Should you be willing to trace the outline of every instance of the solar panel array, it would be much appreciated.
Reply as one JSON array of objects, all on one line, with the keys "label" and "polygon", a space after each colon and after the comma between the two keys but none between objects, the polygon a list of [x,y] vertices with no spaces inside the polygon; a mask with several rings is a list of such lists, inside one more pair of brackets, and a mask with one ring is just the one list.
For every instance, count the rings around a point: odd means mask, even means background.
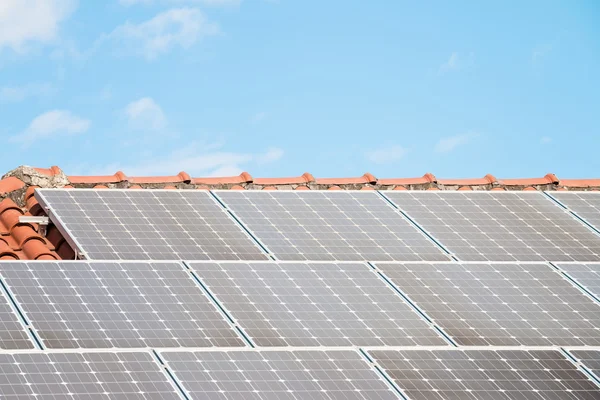
[{"label": "solar panel array", "polygon": [[597,229],[600,230],[600,193],[596,192],[553,192],[552,197],[559,201],[562,204],[592,225]]},{"label": "solar panel array", "polygon": [[35,195],[64,236],[87,261],[0,261],[0,349],[0,397],[28,398],[251,399],[600,399],[598,375],[600,356],[600,263],[600,235],[581,220],[594,224],[599,215],[598,196],[580,193],[555,196],[568,210],[541,193],[486,193],[339,191],[201,191],[44,189]]},{"label": "solar panel array", "polygon": [[436,261],[449,259],[436,244],[422,234],[408,221],[375,192],[370,191],[356,192],[338,191],[334,192],[286,191],[218,191],[217,195],[243,222],[258,239],[280,260],[349,261],[413,261],[417,260]]},{"label": "solar panel array", "polygon": [[181,399],[178,391],[150,354],[143,352],[64,353],[39,353],[0,354],[0,394],[1,398],[20,399],[99,399],[113,398],[146,400],[171,399]]},{"label": "solar panel array", "polygon": [[547,264],[468,264],[446,263],[436,264],[418,263],[406,264],[376,264],[404,293],[438,325],[460,345],[535,346],[578,346],[582,345],[600,346],[600,305],[575,287]]},{"label": "solar panel array", "polygon": [[600,394],[596,385],[572,363],[557,350],[411,350],[383,350],[368,352],[410,399],[417,400],[437,400],[460,399],[468,400],[485,399],[511,400],[540,399],[597,399]]},{"label": "solar panel array", "polygon": [[94,262],[9,262],[0,264],[0,271],[10,290],[28,318],[35,327],[44,345],[49,348],[105,348],[243,346],[242,340],[220,313],[217,308],[178,262],[128,262],[124,263]]},{"label": "solar panel array", "polygon": [[190,263],[191,268],[196,271],[208,288],[258,346],[318,346],[447,345],[441,336],[432,328],[389,286],[367,265],[359,263],[231,263]]},{"label": "solar panel array", "polygon": [[254,260],[268,259],[261,250],[243,230],[212,197],[208,191],[124,190],[42,189],[35,192],[42,204],[51,209],[51,216],[60,229],[65,230],[88,259],[155,260],[179,260],[183,259],[206,260],[225,260],[229,259]]},{"label": "solar panel array", "polygon": [[193,399],[263,399],[280,400],[315,399],[331,400],[336,399],[399,399],[393,390],[365,361],[356,351],[331,351],[299,350],[297,351],[269,351],[257,352],[253,351],[203,352],[163,352],[161,356],[179,379],[184,390]]},{"label": "solar panel array", "polygon": [[384,194],[462,261],[600,261],[600,237],[542,194],[535,192],[516,193],[511,192],[411,192],[393,191]]}]

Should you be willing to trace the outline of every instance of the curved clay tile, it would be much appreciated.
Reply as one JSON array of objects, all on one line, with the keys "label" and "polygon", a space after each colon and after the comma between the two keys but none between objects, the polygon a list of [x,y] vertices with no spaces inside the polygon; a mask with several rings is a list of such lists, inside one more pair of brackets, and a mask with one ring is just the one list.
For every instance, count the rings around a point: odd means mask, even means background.
[{"label": "curved clay tile", "polygon": [[26,242],[23,246],[23,253],[26,255],[27,259],[34,260],[57,260],[58,258],[49,250],[41,239],[42,238],[32,238]]},{"label": "curved clay tile", "polygon": [[277,190],[277,187],[273,186],[266,186],[261,190]]},{"label": "curved clay tile", "polygon": [[335,185],[330,187],[326,190],[342,190],[340,186]]},{"label": "curved clay tile", "polygon": [[223,177],[204,177],[206,178],[199,177],[191,179],[191,183],[197,185],[206,184],[210,185],[233,184],[251,183],[253,180],[252,176],[246,172],[242,172],[239,176]]},{"label": "curved clay tile", "polygon": [[56,247],[56,252],[60,259],[66,260],[70,260],[75,259],[75,253],[73,250],[66,241],[63,241],[60,245]]},{"label": "curved clay tile", "polygon": [[301,185],[313,182],[316,180],[310,173],[305,173],[298,177],[271,178],[255,178],[253,181],[254,184],[259,185],[292,185],[297,184]]},{"label": "curved clay tile", "polygon": [[19,179],[11,176],[0,180],[0,195],[5,195],[12,192],[16,190],[22,189],[25,185],[25,183]]},{"label": "curved clay tile", "polygon": [[301,185],[299,186],[298,186],[294,189],[297,190],[311,190],[308,186]]},{"label": "curved clay tile", "polygon": [[18,256],[3,238],[0,238],[0,259],[9,259],[18,260],[19,258]]},{"label": "curved clay tile", "polygon": [[243,187],[239,185],[235,185],[230,188],[232,190],[245,190],[244,187]]},{"label": "curved clay tile", "polygon": [[460,191],[472,191],[473,189],[469,186],[462,186],[456,190]]},{"label": "curved clay tile", "polygon": [[409,190],[405,187],[400,185],[395,187],[394,188],[393,190]]},{"label": "curved clay tile", "polygon": [[425,173],[422,177],[408,178],[389,178],[379,179],[378,183],[382,185],[411,185],[422,184],[437,183],[437,179],[434,175],[430,173]]}]

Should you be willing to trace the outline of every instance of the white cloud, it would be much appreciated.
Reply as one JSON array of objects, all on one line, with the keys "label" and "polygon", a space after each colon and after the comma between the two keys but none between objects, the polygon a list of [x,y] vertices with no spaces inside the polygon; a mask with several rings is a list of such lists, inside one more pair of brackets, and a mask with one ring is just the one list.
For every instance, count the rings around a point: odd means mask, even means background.
[{"label": "white cloud", "polygon": [[129,21],[115,29],[108,37],[123,41],[132,49],[130,50],[140,53],[148,59],[153,59],[161,54],[166,53],[176,46],[187,50],[203,37],[217,34],[219,30],[218,25],[207,20],[205,16],[197,9],[191,8],[178,8],[165,11],[144,22],[136,24]]},{"label": "white cloud", "polygon": [[185,3],[192,4],[200,4],[208,6],[237,6],[241,4],[242,0],[119,0],[120,4],[126,6],[130,6],[139,4],[146,5],[156,3],[162,3],[181,4]]},{"label": "white cloud", "polygon": [[83,133],[87,131],[92,123],[88,120],[77,116],[66,110],[53,110],[42,114],[33,119],[27,128],[21,133],[10,138],[12,142],[20,142],[24,146],[30,146],[34,141],[56,135],[75,135]]},{"label": "white cloud", "polygon": [[53,41],[58,37],[59,27],[60,23],[69,17],[76,7],[77,0],[0,0],[0,51],[4,47],[12,48],[15,52],[22,52],[26,51],[26,45],[30,42],[40,42],[45,43]]},{"label": "white cloud", "polygon": [[253,123],[258,123],[264,120],[268,115],[266,112],[258,112],[252,116],[251,121]]},{"label": "white cloud", "polygon": [[472,133],[466,133],[468,134],[463,134],[445,138],[440,139],[437,143],[434,150],[438,153],[447,153],[453,151],[457,147],[463,145],[467,143],[472,139],[479,135]]},{"label": "white cloud", "polygon": [[540,61],[548,54],[553,50],[553,46],[550,44],[545,44],[535,48],[532,52],[532,63],[536,63]]},{"label": "white cloud", "polygon": [[32,83],[21,86],[8,86],[0,88],[0,103],[15,103],[20,102],[32,97],[43,97],[51,94],[54,90],[53,86],[48,83]]},{"label": "white cloud", "polygon": [[130,126],[137,129],[159,130],[165,128],[167,124],[167,120],[161,107],[150,97],[144,97],[130,103],[126,106],[125,110]]},{"label": "white cloud", "polygon": [[365,157],[371,162],[379,164],[391,163],[400,160],[407,153],[407,149],[401,146],[396,145],[374,150],[369,151],[365,153]]},{"label": "white cloud", "polygon": [[545,136],[541,138],[540,141],[543,144],[547,144],[551,143],[553,139],[551,137]]},{"label": "white cloud", "polygon": [[466,58],[460,56],[458,52],[453,52],[450,56],[448,60],[441,65],[438,70],[438,74],[443,74],[447,72],[452,71],[464,69],[470,67],[474,65],[475,54],[472,52],[468,54]]},{"label": "white cloud", "polygon": [[[141,162],[129,164],[113,164],[100,168],[92,169],[91,174],[111,174],[118,170],[122,170],[127,174],[133,176],[164,175],[185,171],[194,176],[230,176],[240,174],[248,165],[275,162],[283,156],[283,150],[274,148],[269,149],[264,153],[244,153],[220,151],[216,148],[223,144],[192,144],[183,149],[176,150],[166,156],[157,158],[147,157]],[[84,170],[83,173],[91,173]]]},{"label": "white cloud", "polygon": [[282,149],[273,147],[269,147],[266,153],[260,155],[260,156],[256,157],[256,161],[261,164],[270,163],[278,160],[283,157],[284,152]]}]

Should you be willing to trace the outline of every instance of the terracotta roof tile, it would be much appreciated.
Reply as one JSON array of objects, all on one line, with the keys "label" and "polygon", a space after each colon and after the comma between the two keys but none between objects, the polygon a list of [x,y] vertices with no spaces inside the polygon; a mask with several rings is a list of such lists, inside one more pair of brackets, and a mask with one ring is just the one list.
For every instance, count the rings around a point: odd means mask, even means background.
[{"label": "terracotta roof tile", "polygon": [[26,224],[18,222],[21,215],[44,216],[45,212],[35,198],[34,193],[36,187],[87,188],[124,188],[139,189],[150,188],[211,190],[209,189],[254,190],[340,190],[348,189],[359,190],[559,190],[598,190],[600,186],[600,179],[560,179],[551,173],[539,178],[511,179],[499,179],[489,174],[482,178],[462,179],[439,179],[430,172],[415,178],[390,178],[378,179],[370,173],[366,173],[359,177],[347,178],[316,178],[308,172],[296,177],[278,178],[253,178],[249,173],[244,172],[236,176],[224,177],[191,177],[185,171],[175,175],[140,177],[129,177],[121,170],[112,175],[96,176],[66,176],[58,166],[47,168],[35,168],[22,166],[8,173],[0,179],[0,259],[72,259],[75,255],[72,249],[56,228],[50,224],[45,238],[39,235],[37,224]]},{"label": "terracotta roof tile", "polygon": [[0,180],[0,195],[5,195],[12,192],[23,188],[26,184],[18,178],[14,177],[11,176],[4,179]]}]

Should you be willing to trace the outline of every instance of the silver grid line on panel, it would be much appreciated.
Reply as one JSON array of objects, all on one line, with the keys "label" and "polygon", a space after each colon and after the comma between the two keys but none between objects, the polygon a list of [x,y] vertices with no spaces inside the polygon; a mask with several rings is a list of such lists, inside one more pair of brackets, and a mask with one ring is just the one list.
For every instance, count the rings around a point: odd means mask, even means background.
[{"label": "silver grid line on panel", "polygon": [[[570,191],[566,192],[561,192],[553,194],[546,192],[544,194],[563,208],[577,219],[587,226],[591,230],[600,236],[600,226],[597,221],[595,223],[588,220],[583,214],[584,210],[578,211],[574,209],[578,207],[569,206],[565,200],[569,200],[564,196],[592,196],[590,195],[599,196],[600,201],[600,194],[594,192],[578,191]],[[596,208],[600,213],[600,207],[592,207]],[[585,201],[585,198],[580,200]],[[561,196],[563,198],[561,201]]]}]

